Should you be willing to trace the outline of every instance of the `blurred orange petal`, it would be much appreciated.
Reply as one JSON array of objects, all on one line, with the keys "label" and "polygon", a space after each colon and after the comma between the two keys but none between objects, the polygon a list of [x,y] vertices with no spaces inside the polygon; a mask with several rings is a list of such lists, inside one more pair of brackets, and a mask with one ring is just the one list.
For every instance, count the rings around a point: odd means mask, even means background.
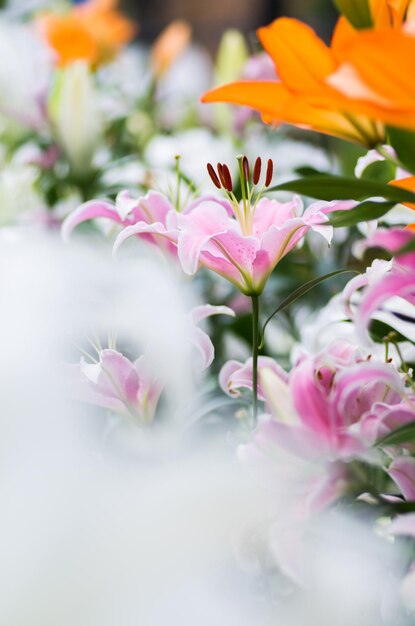
[{"label": "blurred orange petal", "polygon": [[117,0],[90,0],[81,5],[73,7],[69,12],[62,14],[50,12],[40,16],[37,21],[44,38],[57,54],[59,65],[65,65],[74,61],[82,59],[93,65],[110,60],[116,53],[120,47],[126,44],[135,34],[136,28],[132,21],[122,15],[116,8],[118,4]]},{"label": "blurred orange petal", "polygon": [[337,22],[333,34],[331,42],[331,47],[332,51],[336,56],[337,58],[341,58],[341,52],[345,45],[348,40],[352,37],[356,36],[357,31],[344,16],[341,16]]},{"label": "blurred orange petal", "polygon": [[151,53],[151,61],[155,75],[159,77],[164,74],[171,65],[184,51],[188,46],[190,42],[192,33],[190,25],[185,20],[175,20],[168,25],[162,32],[154,43]]},{"label": "blurred orange petal", "polygon": [[38,23],[41,31],[48,44],[53,48],[57,55],[57,59],[58,65],[63,66],[76,60],[84,60],[93,65],[98,61],[99,55],[99,48],[95,40],[79,18],[73,15],[69,16],[61,16],[51,14],[40,17]]}]

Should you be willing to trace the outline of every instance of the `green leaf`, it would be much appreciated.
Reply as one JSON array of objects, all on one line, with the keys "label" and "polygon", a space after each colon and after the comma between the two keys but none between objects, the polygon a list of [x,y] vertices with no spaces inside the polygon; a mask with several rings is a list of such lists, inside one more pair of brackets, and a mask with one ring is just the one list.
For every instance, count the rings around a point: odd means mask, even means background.
[{"label": "green leaf", "polygon": [[377,343],[384,343],[384,338],[388,336],[392,332],[395,334],[397,342],[410,341],[408,342],[414,343],[402,334],[398,332],[393,328],[389,325],[379,320],[372,320],[371,325],[370,323],[369,333],[372,340]]},{"label": "green leaf", "polygon": [[329,175],[327,173],[317,169],[310,166],[302,166],[295,169],[295,173],[302,177],[312,176],[315,175]]},{"label": "green leaf", "polygon": [[388,135],[390,143],[396,152],[399,160],[410,172],[415,173],[415,132],[393,127],[388,127]]},{"label": "green leaf", "polygon": [[334,227],[349,227],[364,221],[368,221],[378,219],[387,213],[396,204],[393,202],[379,202],[367,201],[358,205],[352,209],[341,211],[335,211],[330,214],[330,219],[329,223]]},{"label": "green leaf", "polygon": [[414,421],[405,424],[399,427],[390,433],[378,440],[375,445],[377,446],[398,445],[405,443],[411,442],[415,442],[415,418]]},{"label": "green leaf", "polygon": [[396,167],[392,162],[384,160],[386,161],[377,161],[368,165],[365,169],[362,174],[362,179],[366,180],[370,180],[376,182],[385,184],[392,180],[396,178]]},{"label": "green leaf", "polygon": [[331,272],[322,276],[315,278],[296,289],[286,298],[282,302],[267,319],[262,328],[262,339],[259,347],[260,349],[264,346],[265,332],[266,328],[273,317],[293,303],[299,298],[307,293],[321,283],[335,276],[347,273],[358,274],[358,271],[344,269]]},{"label": "green leaf", "polygon": [[415,237],[411,239],[393,255],[398,257],[408,253],[413,252],[415,251]]},{"label": "green leaf", "polygon": [[411,202],[415,203],[415,193],[402,188],[368,180],[330,175],[315,175],[286,182],[271,188],[267,191],[290,191],[321,200],[355,200],[360,201],[374,197],[382,197],[395,203],[407,202]]},{"label": "green leaf", "polygon": [[338,9],[348,20],[355,28],[359,29],[370,28],[373,24],[370,8],[368,0],[333,0]]}]

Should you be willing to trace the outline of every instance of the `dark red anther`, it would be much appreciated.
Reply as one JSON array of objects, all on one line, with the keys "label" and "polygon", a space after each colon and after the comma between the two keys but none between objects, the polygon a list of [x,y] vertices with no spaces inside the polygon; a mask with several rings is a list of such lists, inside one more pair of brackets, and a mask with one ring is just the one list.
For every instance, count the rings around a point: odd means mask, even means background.
[{"label": "dark red anther", "polygon": [[244,178],[246,182],[249,182],[250,178],[250,171],[248,158],[245,155],[242,160],[242,166],[243,170]]},{"label": "dark red anther", "polygon": [[207,163],[207,170],[210,177],[214,185],[219,189],[221,189],[221,184],[217,175],[213,167],[210,163]]},{"label": "dark red anther", "polygon": [[272,159],[268,159],[266,175],[265,187],[269,187],[272,181],[273,175],[273,163]]},{"label": "dark red anther", "polygon": [[221,184],[224,188],[226,188],[225,179],[223,172],[223,166],[222,164],[218,162],[217,165],[217,169],[219,177]]},{"label": "dark red anther", "polygon": [[256,185],[258,184],[261,174],[262,165],[262,161],[260,157],[257,157],[256,161],[255,162],[253,174],[253,184]]},{"label": "dark red anther", "polygon": [[226,164],[222,164],[224,165],[221,165],[220,177],[222,181],[223,185],[228,192],[232,192],[233,188],[232,178],[228,167]]}]

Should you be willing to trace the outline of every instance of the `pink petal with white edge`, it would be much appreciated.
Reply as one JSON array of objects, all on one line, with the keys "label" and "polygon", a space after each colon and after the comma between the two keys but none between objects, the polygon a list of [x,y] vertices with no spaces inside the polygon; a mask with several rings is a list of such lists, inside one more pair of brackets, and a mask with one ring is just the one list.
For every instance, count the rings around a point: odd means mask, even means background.
[{"label": "pink petal with white edge", "polygon": [[227,200],[219,196],[216,196],[212,194],[207,194],[197,198],[184,208],[183,212],[184,214],[192,212],[196,207],[205,202],[214,202],[222,206],[226,210],[228,217],[233,217],[234,214],[232,206]]},{"label": "pink petal with white edge", "polygon": [[351,299],[356,292],[363,287],[367,286],[371,286],[383,280],[384,278],[392,268],[392,262],[381,259],[375,259],[372,263],[372,265],[366,269],[365,273],[354,277],[346,285],[342,294],[342,299],[347,313],[352,320],[354,315],[351,306]]},{"label": "pink petal with white edge", "polygon": [[138,199],[131,197],[128,191],[124,190],[117,195],[115,203],[115,207],[118,214],[123,222],[132,211],[137,208],[138,204]]},{"label": "pink petal with white edge", "polygon": [[204,247],[212,237],[226,233],[229,228],[229,218],[225,209],[219,204],[215,202],[203,202],[190,213],[178,216],[179,227],[181,230],[178,242],[179,259],[185,273],[191,275],[195,274],[198,268],[200,255]]},{"label": "pink petal with white edge", "polygon": [[[203,359],[203,370],[209,367],[213,361],[214,357],[214,346],[208,334],[198,327],[194,326],[191,330],[190,337],[193,344],[199,351]],[[196,324],[213,315],[225,315],[235,317],[234,311],[228,307],[224,306],[216,306],[207,304],[195,307],[189,314],[192,324]]]},{"label": "pink petal with white edge", "polygon": [[396,458],[388,468],[387,472],[398,486],[405,499],[409,501],[415,501],[415,458],[407,456],[401,456],[403,457]]},{"label": "pink petal with white edge", "polygon": [[333,227],[327,223],[329,219],[327,215],[332,212],[337,211],[346,211],[353,208],[358,204],[354,201],[333,201],[328,203],[320,201],[311,204],[305,211],[303,215],[304,223],[308,225],[313,231],[321,235],[329,244],[331,243],[334,231]]},{"label": "pink petal with white edge", "polygon": [[410,403],[402,402],[391,406],[382,402],[377,402],[372,407],[371,411],[364,416],[360,423],[360,430],[362,438],[370,445],[374,444],[377,440],[399,427],[405,424],[415,421],[415,413],[411,407]]},{"label": "pink petal with white edge", "polygon": [[357,332],[360,337],[367,342],[367,336],[366,331],[372,316],[381,306],[385,302],[390,298],[398,296],[404,298],[411,298],[415,297],[415,277],[411,274],[404,274],[390,273],[379,283],[368,289],[363,298],[355,319]]},{"label": "pink petal with white edge", "polygon": [[341,300],[342,298],[342,303],[349,318],[353,320],[353,312],[351,306],[351,300],[353,295],[360,289],[368,285],[368,278],[366,274],[359,274],[351,279],[346,285],[342,293]]},{"label": "pink petal with white edge", "polygon": [[[362,254],[367,249],[371,247],[378,247],[383,248],[394,254],[405,245],[413,238],[413,234],[410,230],[396,228],[395,229],[385,230],[379,230],[372,236],[358,246],[358,251]],[[413,270],[415,267],[415,252],[411,252],[395,258],[394,263],[400,266],[403,266]]]},{"label": "pink petal with white edge", "polygon": [[173,207],[168,199],[161,193],[154,191],[149,191],[145,196],[139,199],[138,203],[138,207],[140,210],[140,221],[142,220],[146,221],[150,224],[154,222],[160,222],[166,225],[166,221],[169,214],[176,214],[176,211]]},{"label": "pink petal with white edge", "polygon": [[295,219],[302,212],[303,204],[299,197],[295,196],[293,200],[289,202],[283,203],[265,198],[260,200],[255,210],[253,218],[253,235],[259,238],[274,225],[283,227],[288,220]]},{"label": "pink petal with white edge", "polygon": [[137,222],[139,223],[124,228],[117,236],[113,246],[113,256],[117,256],[120,246],[128,239],[137,235],[153,235],[161,237],[167,240],[175,246],[177,239],[177,231],[173,230],[167,230],[164,224],[156,222],[149,224],[145,222]]},{"label": "pink petal with white edge", "polygon": [[98,218],[107,218],[118,223],[122,224],[122,220],[114,205],[110,202],[105,200],[91,200],[81,205],[66,218],[63,223],[61,228],[61,232],[64,242],[68,240],[73,230],[83,222]]},{"label": "pink petal with white edge", "polygon": [[214,347],[212,342],[209,336],[201,329],[195,326],[191,331],[190,335],[190,339],[192,343],[200,353],[202,357],[202,365],[203,369],[207,369],[210,366],[214,359]]},{"label": "pink petal with white edge", "polygon": [[224,305],[218,306],[208,304],[204,305],[201,305],[193,308],[190,314],[192,321],[196,324],[205,319],[211,316],[216,315],[226,315],[231,317],[235,317],[235,312],[230,308]]}]

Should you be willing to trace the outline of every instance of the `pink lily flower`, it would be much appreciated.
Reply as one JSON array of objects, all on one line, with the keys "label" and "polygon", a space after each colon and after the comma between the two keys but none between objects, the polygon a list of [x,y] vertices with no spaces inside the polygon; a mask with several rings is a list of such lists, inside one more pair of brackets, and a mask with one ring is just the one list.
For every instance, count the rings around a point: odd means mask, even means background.
[{"label": "pink lily flower", "polygon": [[170,255],[176,256],[177,242],[177,212],[167,198],[158,192],[151,191],[145,196],[138,199],[132,198],[127,191],[123,191],[117,197],[115,204],[107,200],[92,200],[83,204],[68,216],[62,226],[62,235],[65,241],[77,226],[84,222],[100,218],[106,218],[123,227],[122,237],[116,244],[117,248],[128,236],[136,235],[153,245],[160,247]]},{"label": "pink lily flower", "polygon": [[243,203],[229,203],[228,210],[218,201],[202,201],[193,210],[178,216],[179,233],[178,244],[179,257],[183,270],[189,275],[195,274],[201,265],[224,277],[235,285],[245,295],[261,295],[269,276],[279,261],[297,245],[309,230],[315,230],[330,242],[332,235],[332,227],[327,224],[328,220],[327,213],[342,208],[338,203],[315,203],[302,212],[303,205],[299,197],[295,197],[292,201],[285,203],[263,198],[253,207],[244,208]]},{"label": "pink lily flower", "polygon": [[193,276],[201,265],[230,280],[244,295],[261,295],[269,276],[279,261],[298,244],[309,230],[313,230],[321,235],[330,243],[334,229],[328,224],[327,213],[336,210],[346,210],[354,206],[354,202],[314,203],[304,211],[301,199],[297,197],[285,203],[261,197],[263,190],[271,185],[273,169],[272,160],[268,161],[265,184],[260,191],[256,191],[261,173],[261,158],[256,159],[251,188],[249,165],[244,156],[243,200],[239,203],[234,195],[230,172],[226,165],[218,165],[219,177],[209,164],[208,169],[215,185],[225,193],[226,200],[212,197],[202,197],[181,210],[176,210],[166,198],[157,192],[150,192],[144,197],[137,200],[130,197],[126,191],[119,194],[115,204],[105,200],[93,200],[82,205],[65,220],[62,229],[63,238],[67,238],[75,227],[85,221],[98,218],[108,218],[124,227],[114,243],[114,253],[118,251],[121,244],[131,236],[139,236],[152,244],[162,247],[170,254],[178,257],[185,273]]},{"label": "pink lily flower", "polygon": [[[376,267],[384,271],[376,271],[375,265],[364,274],[353,279],[345,288],[344,297],[347,307],[354,292],[360,288],[364,287],[363,296],[355,316],[356,328],[361,337],[365,337],[367,328],[374,313],[381,308],[386,301],[393,297],[400,297],[406,300],[411,304],[415,304],[415,281],[414,277],[415,263],[415,253],[411,252],[394,258],[391,264],[378,261]],[[391,230],[380,230],[365,242],[364,248],[377,246],[384,248],[393,254],[401,248],[414,236],[410,231],[401,229],[393,229]],[[349,312],[353,315],[349,306]]]},{"label": "pink lily flower", "polygon": [[[353,459],[380,461],[380,457],[362,435],[360,427],[366,415],[383,400],[392,407],[399,406],[405,390],[402,380],[392,365],[365,359],[357,348],[345,342],[336,342],[328,349],[314,357],[304,356],[288,374],[267,359],[259,362],[260,396],[266,403],[267,415],[262,415],[250,442],[239,447],[238,456],[258,477],[278,504],[275,522],[271,532],[271,550],[281,570],[297,583],[303,580],[301,541],[305,522],[312,516],[321,512],[347,493],[357,492],[361,488],[349,465]],[[245,388],[252,389],[252,361],[244,363],[230,362],[221,371],[221,384],[228,394],[234,396]]]},{"label": "pink lily flower", "polygon": [[[303,358],[287,376],[276,364],[270,368],[263,362],[259,362],[260,394],[267,403],[272,419],[267,426],[267,432],[286,447],[309,458],[347,459],[363,456],[368,452],[368,443],[362,435],[361,426],[365,416],[371,412],[377,403],[382,402],[390,406],[398,405],[405,394],[405,389],[401,378],[392,366],[378,362],[363,360],[357,349],[343,342],[338,342],[316,357]],[[237,393],[236,386],[252,389],[252,362],[248,360],[245,365],[232,362],[225,365],[220,376],[221,386],[231,396]]]}]

